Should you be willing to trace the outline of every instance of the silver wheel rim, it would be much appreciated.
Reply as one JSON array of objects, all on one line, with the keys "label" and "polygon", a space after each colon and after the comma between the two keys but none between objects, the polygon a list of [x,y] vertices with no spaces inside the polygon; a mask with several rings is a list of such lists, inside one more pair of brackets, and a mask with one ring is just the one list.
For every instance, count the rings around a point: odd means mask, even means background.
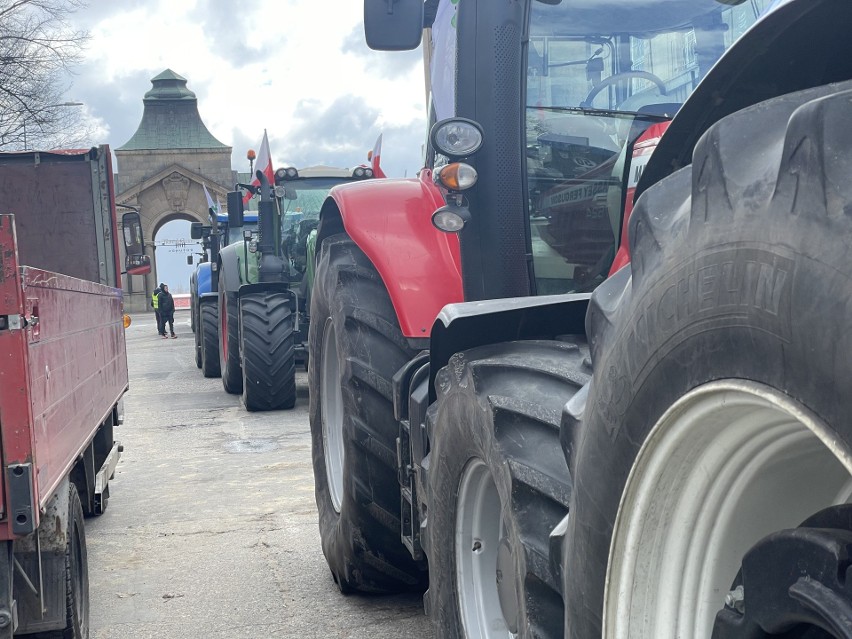
[{"label": "silver wheel rim", "polygon": [[618,510],[609,557],[604,610],[604,637],[615,639],[637,637],[710,639],[716,612],[722,608],[746,550],[770,532],[798,526],[804,519],[824,508],[848,500],[852,461],[825,424],[789,397],[764,385],[736,380],[709,383],[685,395],[668,410],[650,432],[632,468]]},{"label": "silver wheel rim", "polygon": [[341,380],[335,329],[332,321],[329,317],[324,325],[320,377],[320,392],[324,457],[330,498],[335,512],[340,513],[343,491],[344,452],[342,423],[343,415]]},{"label": "silver wheel rim", "polygon": [[[496,485],[486,465],[480,459],[471,459],[463,471],[458,494],[455,535],[456,571],[456,584],[460,616],[467,637],[512,637],[502,613],[497,583],[498,554],[501,542],[507,535],[502,521],[500,500]],[[511,573],[505,578],[513,579]]]}]

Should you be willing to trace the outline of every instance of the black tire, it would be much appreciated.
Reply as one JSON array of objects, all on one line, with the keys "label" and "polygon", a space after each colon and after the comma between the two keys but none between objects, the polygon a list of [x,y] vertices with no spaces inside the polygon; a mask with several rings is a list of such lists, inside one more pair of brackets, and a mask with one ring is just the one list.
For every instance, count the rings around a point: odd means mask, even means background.
[{"label": "black tire", "polygon": [[290,298],[283,293],[263,292],[244,295],[240,298],[241,350],[243,357],[242,367],[243,403],[248,411],[259,411],[294,408],[296,400],[294,326],[294,316],[290,309]]},{"label": "black tire", "polygon": [[239,299],[237,291],[228,291],[226,282],[224,269],[220,267],[218,302],[219,325],[218,336],[219,364],[223,386],[226,392],[233,394],[238,394],[242,392],[242,380],[241,359],[239,347]]},{"label": "black tire", "polygon": [[197,334],[201,336],[200,348],[202,361],[201,369],[204,377],[211,378],[220,376],[219,342],[218,309],[215,303],[205,303],[200,305],[200,329]]},{"label": "black tire", "polygon": [[89,639],[89,583],[84,519],[81,502],[76,487],[71,482],[69,497],[69,527],[67,538],[65,557],[66,613],[66,625],[65,629],[26,635],[35,639]]},{"label": "black tire", "polygon": [[[346,234],[338,234],[323,241],[313,292],[309,336],[310,418],[316,495],[323,552],[340,591],[389,592],[424,589],[426,585],[425,565],[413,560],[400,538],[400,487],[397,479],[395,442],[398,435],[398,426],[393,413],[391,380],[394,373],[415,354],[401,333],[391,301],[379,275],[369,260]],[[338,423],[344,456],[339,513],[334,506],[327,472],[323,435],[323,415],[322,378],[324,337],[328,329],[334,329],[334,342],[341,374],[340,387],[342,423]]]},{"label": "black tire", "polygon": [[196,317],[196,313],[200,313],[200,308],[194,303],[191,313],[194,337],[195,361],[197,368],[202,368],[202,364],[203,356],[202,358],[201,330],[195,330]]},{"label": "black tire", "polygon": [[[852,128],[852,91],[817,100],[838,88],[823,87],[770,100],[725,118],[703,135],[694,152],[692,164],[650,188],[639,200],[630,223],[631,263],[595,292],[587,317],[594,372],[582,423],[566,414],[565,428],[579,429],[575,451],[565,450],[575,483],[563,554],[566,637],[581,639],[601,636],[607,570],[618,508],[638,453],[662,415],[689,391],[721,379],[754,382],[811,410],[832,432],[827,434],[848,456],[852,445],[852,395],[846,390],[852,387],[852,330],[852,266],[848,260],[852,223]],[[636,591],[643,591],[646,584],[633,574]],[[636,505],[627,499],[625,509]]]},{"label": "black tire", "polygon": [[[427,413],[433,448],[422,465],[430,468],[427,530],[430,567],[429,610],[438,638],[508,636],[562,639],[563,613],[559,567],[549,560],[549,533],[567,515],[571,486],[567,468],[559,446],[561,408],[589,379],[588,349],[585,344],[533,341],[491,345],[456,354],[436,377],[437,400]],[[484,467],[489,487],[496,488],[500,506],[478,516],[495,538],[483,539],[457,522],[471,512],[458,503],[469,495],[461,488],[469,469]],[[477,582],[470,579],[463,554],[477,562],[490,564],[492,570]],[[471,618],[488,614],[489,622],[479,629]],[[475,591],[479,596],[462,599],[459,593]],[[494,557],[500,547],[502,560],[492,565]],[[506,526],[501,537],[499,520]],[[491,513],[498,521],[489,524]]]}]

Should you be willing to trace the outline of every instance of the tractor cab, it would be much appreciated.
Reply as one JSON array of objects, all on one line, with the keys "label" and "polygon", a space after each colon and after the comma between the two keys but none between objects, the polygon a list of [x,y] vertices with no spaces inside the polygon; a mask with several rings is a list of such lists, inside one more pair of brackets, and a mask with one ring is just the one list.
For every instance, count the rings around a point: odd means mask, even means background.
[{"label": "tractor cab", "polygon": [[292,167],[281,167],[275,173],[275,193],[281,217],[281,245],[288,258],[291,275],[301,282],[302,297],[306,306],[309,306],[309,298],[313,275],[313,242],[309,241],[315,234],[319,222],[321,208],[330,190],[336,185],[357,182],[374,177],[372,167],[358,166],[354,168],[339,168],[324,166],[313,166],[299,169]]},{"label": "tractor cab", "polygon": [[767,2],[721,4],[714,1],[671,2],[664,7],[621,1],[618,8],[589,1],[560,4],[531,3],[524,100],[525,154],[530,233],[536,289],[539,294],[589,291],[609,275],[621,242],[625,253],[615,266],[626,263],[626,221],[633,203],[633,191],[653,149],[680,106],[720,56],[757,18]]},{"label": "tractor cab", "polygon": [[[402,49],[412,44],[417,16],[422,16],[429,40],[428,99],[433,129],[425,164],[445,190],[450,211],[459,215],[441,230],[459,233],[465,300],[591,291],[617,267],[627,262],[626,223],[638,177],[669,122],[723,52],[771,6],[771,1],[670,0],[662,3],[616,0],[528,1],[497,6],[492,2],[436,0],[395,3],[391,13],[386,2],[365,3],[365,31],[371,48]],[[440,147],[437,131],[445,122],[466,120],[480,130],[482,140],[476,151]],[[460,161],[472,168],[472,177],[460,186],[440,180],[444,165]],[[465,136],[456,129],[449,139]]]}]

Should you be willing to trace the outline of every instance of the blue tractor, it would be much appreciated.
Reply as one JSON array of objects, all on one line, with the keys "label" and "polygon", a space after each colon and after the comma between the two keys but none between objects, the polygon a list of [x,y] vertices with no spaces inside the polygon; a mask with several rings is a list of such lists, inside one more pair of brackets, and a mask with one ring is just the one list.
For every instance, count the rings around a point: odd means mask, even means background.
[{"label": "blue tractor", "polygon": [[191,326],[195,336],[195,360],[197,367],[201,369],[205,377],[217,377],[221,375],[219,357],[218,332],[218,278],[213,265],[217,263],[220,250],[230,244],[243,241],[243,232],[256,230],[258,217],[256,212],[243,214],[241,226],[230,226],[227,213],[218,213],[210,209],[210,224],[193,223],[191,229],[191,238],[201,240],[202,246],[200,261],[190,279]]}]

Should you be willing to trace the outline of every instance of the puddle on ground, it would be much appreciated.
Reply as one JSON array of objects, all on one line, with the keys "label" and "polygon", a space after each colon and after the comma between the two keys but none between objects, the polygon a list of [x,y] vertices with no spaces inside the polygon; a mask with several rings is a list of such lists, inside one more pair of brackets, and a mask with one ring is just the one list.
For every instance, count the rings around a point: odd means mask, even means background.
[{"label": "puddle on ground", "polygon": [[279,448],[279,444],[275,439],[265,438],[256,439],[234,440],[225,443],[225,449],[231,453],[260,453],[272,451]]}]

